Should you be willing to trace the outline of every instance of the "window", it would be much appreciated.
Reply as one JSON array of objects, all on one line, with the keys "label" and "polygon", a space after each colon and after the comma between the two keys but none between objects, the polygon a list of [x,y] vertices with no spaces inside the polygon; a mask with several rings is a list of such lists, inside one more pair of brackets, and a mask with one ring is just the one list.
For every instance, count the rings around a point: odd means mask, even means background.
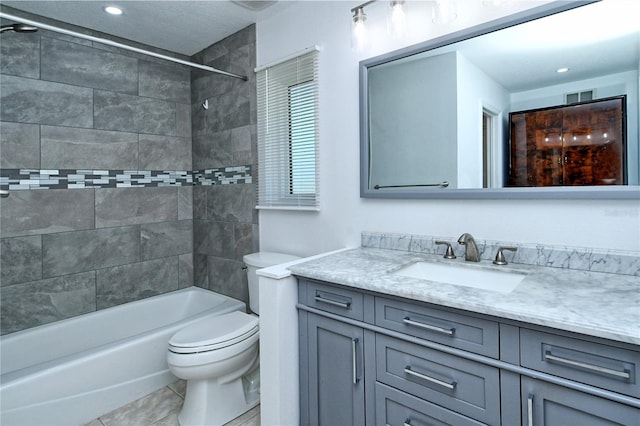
[{"label": "window", "polygon": [[258,208],[272,208],[318,210],[319,203],[318,168],[318,51],[314,50],[291,59],[257,70],[258,126],[258,152],[259,156],[258,193]]}]

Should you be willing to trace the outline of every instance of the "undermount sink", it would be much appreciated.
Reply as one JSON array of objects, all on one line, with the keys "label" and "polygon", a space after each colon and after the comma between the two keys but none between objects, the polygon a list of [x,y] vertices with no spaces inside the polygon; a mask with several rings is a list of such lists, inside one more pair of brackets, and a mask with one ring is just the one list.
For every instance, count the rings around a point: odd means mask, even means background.
[{"label": "undermount sink", "polygon": [[487,269],[470,265],[452,265],[436,262],[418,261],[402,267],[397,270],[392,272],[392,274],[401,276],[438,282],[503,293],[508,293],[515,289],[518,285],[526,276],[526,274],[509,271],[502,271]]}]

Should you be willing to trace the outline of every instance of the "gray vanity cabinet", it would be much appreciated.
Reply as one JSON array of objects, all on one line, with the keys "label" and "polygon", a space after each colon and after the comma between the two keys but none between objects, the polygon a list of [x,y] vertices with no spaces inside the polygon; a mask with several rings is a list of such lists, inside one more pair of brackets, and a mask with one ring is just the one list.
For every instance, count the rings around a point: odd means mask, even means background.
[{"label": "gray vanity cabinet", "polygon": [[301,424],[334,426],[363,425],[423,425],[570,426],[611,425],[640,426],[640,352],[636,346],[440,306],[328,283],[299,278],[300,371]]},{"label": "gray vanity cabinet", "polygon": [[559,426],[576,425],[585,426],[626,425],[631,426],[640,424],[640,414],[639,410],[623,404],[538,380],[522,376],[521,396],[522,416],[522,425],[531,426]]},{"label": "gray vanity cabinet", "polygon": [[365,418],[363,352],[364,336],[363,329],[351,325],[313,314],[309,314],[307,323],[309,368],[308,384],[309,394],[308,419],[310,425],[365,425]]},{"label": "gray vanity cabinet", "polygon": [[335,314],[342,318],[362,321],[364,317],[364,295],[360,292],[310,281],[300,286],[299,297],[301,303],[326,314],[301,313],[299,326],[300,336],[300,371],[301,393],[301,425],[365,425],[365,367],[364,363],[365,343],[365,332],[363,328],[327,317]]}]

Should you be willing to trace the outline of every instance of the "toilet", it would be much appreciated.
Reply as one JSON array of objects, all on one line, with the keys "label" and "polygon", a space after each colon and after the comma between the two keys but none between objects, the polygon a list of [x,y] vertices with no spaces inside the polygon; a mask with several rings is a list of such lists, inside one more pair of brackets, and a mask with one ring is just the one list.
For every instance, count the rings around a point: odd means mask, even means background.
[{"label": "toilet", "polygon": [[258,278],[256,270],[298,259],[299,257],[287,254],[268,252],[259,252],[246,255],[242,258],[246,266],[249,289],[249,303],[252,314],[237,311],[214,317],[205,318],[182,329],[169,339],[167,359],[170,371],[177,377],[187,381],[187,388],[183,407],[178,417],[181,426],[208,426],[223,425],[259,404],[259,323]]}]

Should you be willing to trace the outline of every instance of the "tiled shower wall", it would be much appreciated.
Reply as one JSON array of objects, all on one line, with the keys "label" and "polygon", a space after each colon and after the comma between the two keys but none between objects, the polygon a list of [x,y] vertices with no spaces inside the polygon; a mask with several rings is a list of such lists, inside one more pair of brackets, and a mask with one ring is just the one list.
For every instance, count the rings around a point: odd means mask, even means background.
[{"label": "tiled shower wall", "polygon": [[[108,171],[193,170],[191,130],[191,72],[188,68],[98,44],[42,30],[34,34],[3,33],[1,42],[0,79],[0,165],[2,169],[82,169]],[[202,209],[194,205],[194,188],[190,186],[157,186],[137,188],[51,189],[15,191],[0,201],[0,326],[3,334],[189,286],[194,283],[193,254],[193,213]],[[217,148],[211,134],[198,145],[199,169],[218,167],[206,159],[216,157],[207,151]],[[221,286],[211,285],[206,276],[195,283],[208,288],[225,287],[225,293],[246,294],[246,277],[236,273],[236,282]],[[204,200],[214,218],[216,209],[226,198],[213,202],[216,192],[199,187],[198,201]],[[229,237],[225,244],[236,244],[236,225],[233,233],[221,235],[199,228],[213,238]],[[237,259],[240,253],[234,245],[228,254],[215,253],[222,258]],[[225,225],[240,215],[235,211],[221,220]],[[204,78],[194,73],[194,85]],[[221,189],[221,197],[234,197]],[[217,238],[207,248],[218,247]],[[251,184],[227,186],[251,188]],[[253,192],[240,189],[241,194]]]},{"label": "tiled shower wall", "polygon": [[[246,81],[197,70],[192,71],[191,97],[192,101],[193,168],[198,169],[213,167],[252,165],[254,179],[252,184],[230,185],[196,186],[193,191],[194,215],[194,284],[248,302],[247,278],[243,270],[242,256],[258,250],[258,220],[255,208],[255,191],[257,171],[256,113],[255,52],[255,26],[252,25],[213,45],[194,56],[191,60],[248,77]],[[202,106],[206,99],[210,105],[208,110]]]}]

